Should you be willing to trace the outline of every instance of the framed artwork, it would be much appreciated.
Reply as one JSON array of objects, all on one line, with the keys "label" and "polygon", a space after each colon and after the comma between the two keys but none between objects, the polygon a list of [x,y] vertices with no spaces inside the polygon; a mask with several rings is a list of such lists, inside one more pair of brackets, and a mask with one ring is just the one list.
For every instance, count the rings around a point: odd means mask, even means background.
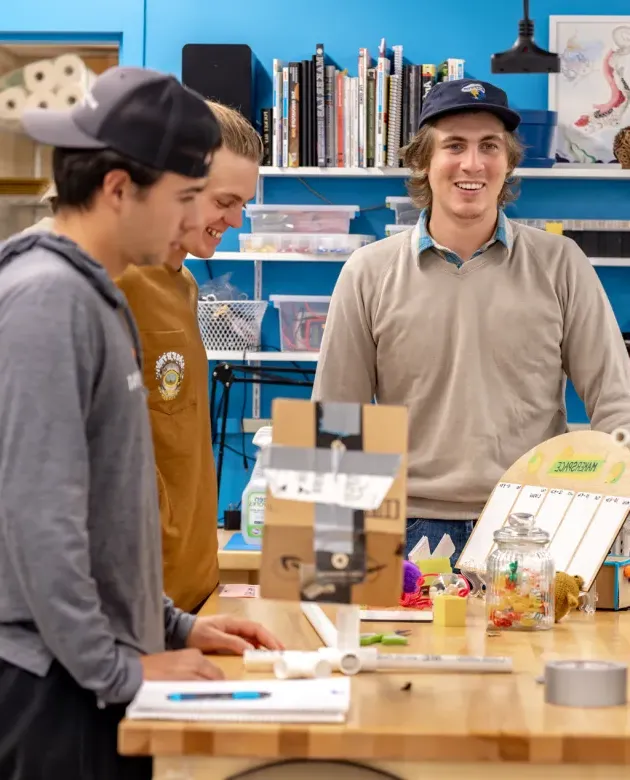
[{"label": "framed artwork", "polygon": [[549,75],[549,109],[558,112],[558,121],[555,144],[555,158],[557,162],[579,164],[608,164],[616,162],[612,149],[614,137],[620,129],[630,125],[630,16],[550,16],[550,50],[558,53],[561,64],[560,73]]}]

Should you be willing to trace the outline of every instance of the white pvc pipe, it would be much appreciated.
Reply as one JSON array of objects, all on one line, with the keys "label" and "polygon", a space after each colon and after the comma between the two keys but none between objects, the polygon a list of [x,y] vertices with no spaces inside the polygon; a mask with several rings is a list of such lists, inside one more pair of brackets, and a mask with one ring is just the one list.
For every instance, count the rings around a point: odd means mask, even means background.
[{"label": "white pvc pipe", "polygon": [[303,613],[326,647],[338,647],[338,633],[336,627],[326,615],[318,604],[307,602],[301,602],[301,608]]}]

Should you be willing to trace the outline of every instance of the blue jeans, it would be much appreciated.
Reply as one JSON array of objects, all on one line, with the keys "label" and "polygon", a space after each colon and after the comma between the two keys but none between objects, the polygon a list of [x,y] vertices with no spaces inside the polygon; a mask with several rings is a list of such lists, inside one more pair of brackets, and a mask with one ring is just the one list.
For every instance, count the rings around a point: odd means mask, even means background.
[{"label": "blue jeans", "polygon": [[444,534],[449,534],[456,550],[451,557],[451,565],[454,566],[460,555],[473,529],[474,521],[470,520],[446,520],[414,518],[408,518],[407,523],[407,536],[405,558],[423,536],[427,537],[432,552]]}]

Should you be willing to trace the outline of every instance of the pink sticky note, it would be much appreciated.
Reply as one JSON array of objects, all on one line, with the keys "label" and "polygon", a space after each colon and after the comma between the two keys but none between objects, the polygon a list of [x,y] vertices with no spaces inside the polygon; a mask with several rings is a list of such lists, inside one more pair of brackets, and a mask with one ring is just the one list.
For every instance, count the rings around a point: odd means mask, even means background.
[{"label": "pink sticky note", "polygon": [[255,598],[259,597],[259,585],[235,584],[227,584],[221,587],[220,597],[245,598]]}]

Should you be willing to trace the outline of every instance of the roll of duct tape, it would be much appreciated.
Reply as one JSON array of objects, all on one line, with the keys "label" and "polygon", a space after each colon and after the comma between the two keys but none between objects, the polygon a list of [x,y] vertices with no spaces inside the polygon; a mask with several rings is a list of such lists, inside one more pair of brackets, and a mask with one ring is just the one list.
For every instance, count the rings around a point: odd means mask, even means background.
[{"label": "roll of duct tape", "polygon": [[545,684],[545,702],[560,706],[589,708],[594,707],[608,707],[625,705],[627,701],[627,665],[608,661],[575,660],[549,661],[545,667],[544,677],[540,680]]}]

